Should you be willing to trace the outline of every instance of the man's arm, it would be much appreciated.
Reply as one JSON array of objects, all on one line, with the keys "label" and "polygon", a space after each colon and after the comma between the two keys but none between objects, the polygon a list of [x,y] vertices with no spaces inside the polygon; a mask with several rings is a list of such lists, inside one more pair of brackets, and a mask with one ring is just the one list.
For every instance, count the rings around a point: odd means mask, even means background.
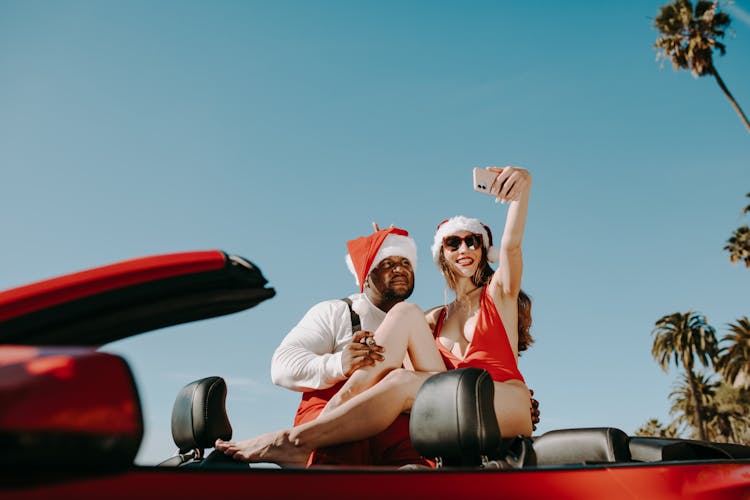
[{"label": "man's arm", "polygon": [[342,301],[326,301],[313,306],[296,326],[284,338],[272,357],[271,375],[273,383],[292,390],[305,391],[327,388],[346,378],[342,368],[342,353],[340,347],[352,333],[347,305]]}]

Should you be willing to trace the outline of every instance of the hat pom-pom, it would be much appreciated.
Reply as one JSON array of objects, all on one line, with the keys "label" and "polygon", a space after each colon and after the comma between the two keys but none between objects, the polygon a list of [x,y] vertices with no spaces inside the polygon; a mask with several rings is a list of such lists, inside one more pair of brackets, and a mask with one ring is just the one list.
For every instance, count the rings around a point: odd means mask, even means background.
[{"label": "hat pom-pom", "polygon": [[360,286],[359,280],[354,264],[350,255],[346,253],[345,259],[347,267],[352,274],[354,275],[357,286]]},{"label": "hat pom-pom", "polygon": [[499,262],[499,256],[500,252],[499,248],[498,248],[494,246],[490,246],[487,251],[487,260],[490,262],[495,263]]}]

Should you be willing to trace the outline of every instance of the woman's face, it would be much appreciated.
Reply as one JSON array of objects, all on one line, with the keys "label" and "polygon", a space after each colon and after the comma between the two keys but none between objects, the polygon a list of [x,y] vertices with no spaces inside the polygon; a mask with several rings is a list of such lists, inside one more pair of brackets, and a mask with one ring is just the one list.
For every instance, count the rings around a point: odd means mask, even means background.
[{"label": "woman's face", "polygon": [[474,275],[480,262],[482,245],[482,236],[468,231],[458,231],[443,238],[443,244],[442,249],[445,260],[458,275],[469,278]]}]

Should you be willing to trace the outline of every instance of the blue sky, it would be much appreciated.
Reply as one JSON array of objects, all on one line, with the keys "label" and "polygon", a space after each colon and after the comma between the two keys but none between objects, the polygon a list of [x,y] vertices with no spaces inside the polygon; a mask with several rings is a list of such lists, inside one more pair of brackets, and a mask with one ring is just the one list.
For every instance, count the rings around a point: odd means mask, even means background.
[{"label": "blue sky", "polygon": [[[458,213],[482,218],[499,235],[506,209],[470,189],[471,167],[508,164],[528,167],[535,176],[526,235],[524,287],[534,300],[534,346],[521,357],[521,370],[543,406],[540,432],[559,428],[608,425],[632,432],[652,416],[668,422],[668,393],[677,373],[664,374],[650,356],[651,331],[657,318],[676,311],[700,310],[723,335],[726,323],[748,314],[750,271],[730,264],[722,246],[732,230],[746,221],[740,214],[750,188],[750,137],[715,83],[655,62],[653,19],[662,1],[602,2],[262,1],[67,1],[53,2],[0,0],[0,167],[1,289],[140,255],[217,247],[258,264],[279,295],[250,311],[142,335],[106,347],[127,357],[138,380],[148,428],[138,461],[153,464],[173,453],[169,424],[172,402],[180,387],[202,376],[221,375],[229,381],[228,410],[238,439],[290,425],[299,395],[270,384],[270,356],[279,341],[313,303],[350,294],[356,286],[344,263],[345,241],[369,231],[371,221],[409,228],[420,247],[415,302],[426,308],[443,302],[444,285],[430,258],[429,247],[436,222]],[[715,63],[737,100],[750,111],[750,5],[743,0],[726,7],[735,18],[726,56]]]}]

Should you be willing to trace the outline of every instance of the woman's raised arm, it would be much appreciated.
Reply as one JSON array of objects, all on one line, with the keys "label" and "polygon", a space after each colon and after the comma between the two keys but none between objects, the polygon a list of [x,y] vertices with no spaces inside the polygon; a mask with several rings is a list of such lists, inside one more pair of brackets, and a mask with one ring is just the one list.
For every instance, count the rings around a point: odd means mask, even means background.
[{"label": "woman's raised arm", "polygon": [[508,166],[503,168],[489,167],[489,170],[499,173],[490,191],[497,196],[497,200],[509,203],[506,221],[500,245],[499,265],[492,279],[490,286],[490,292],[498,291],[503,295],[516,298],[520,292],[523,267],[522,252],[521,247],[526,220],[530,190],[532,179],[531,175],[526,169]]}]

